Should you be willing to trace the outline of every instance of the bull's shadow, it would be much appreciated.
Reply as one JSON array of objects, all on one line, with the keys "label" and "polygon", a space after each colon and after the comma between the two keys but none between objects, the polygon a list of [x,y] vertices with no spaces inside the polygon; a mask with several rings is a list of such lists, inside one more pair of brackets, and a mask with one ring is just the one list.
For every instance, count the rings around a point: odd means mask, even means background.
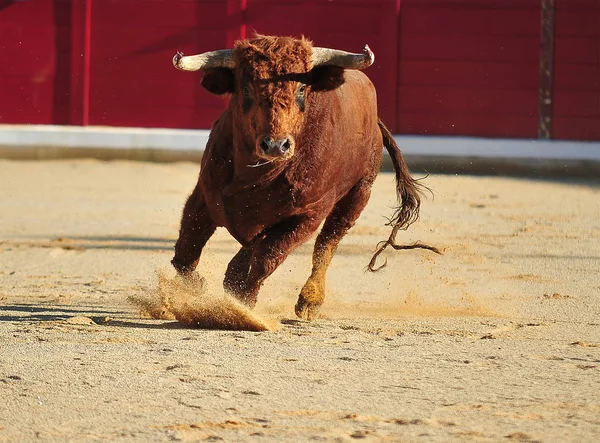
[{"label": "bull's shadow", "polygon": [[[175,330],[212,331],[237,333],[245,331],[236,328],[206,327],[192,327],[176,321],[168,320],[142,320],[135,313],[124,310],[106,309],[92,306],[43,305],[37,304],[9,304],[0,306],[0,322],[23,324],[30,326],[47,322],[57,322],[64,321],[77,316],[89,317],[95,324],[89,326],[106,327],[113,327],[129,329]],[[288,320],[297,326],[303,324],[307,327],[306,322],[292,320]],[[282,324],[286,324],[286,320],[282,320]]]},{"label": "bull's shadow", "polygon": [[50,305],[46,306],[38,304],[10,304],[6,305],[0,305],[0,322],[13,322],[28,321],[33,322],[65,320],[71,317],[75,316],[100,317],[104,318],[119,313],[117,311],[88,306],[78,306],[76,307],[64,305]]},{"label": "bull's shadow", "polygon": [[[55,247],[70,250],[107,250],[140,251],[173,252],[176,239],[153,237],[127,236],[73,236],[69,235],[56,239],[50,239],[41,236],[39,240],[9,240],[4,243],[8,244],[31,247],[51,248]],[[384,238],[374,237],[372,244],[362,245],[349,242],[353,235],[351,230],[346,241],[341,243],[338,250],[338,255],[364,255],[366,259],[370,256],[377,242]],[[206,252],[228,253],[233,256],[238,250],[240,246],[232,237],[225,239],[211,239]],[[314,239],[299,247],[293,255],[312,256]],[[381,217],[381,226],[385,226],[386,219]]]},{"label": "bull's shadow", "polygon": [[[97,326],[111,326],[131,328],[160,329],[186,329],[186,327],[177,322],[169,321],[159,323],[153,322],[142,322],[134,318],[134,313],[121,310],[100,308],[96,306],[41,305],[39,304],[9,304],[0,306],[0,322],[7,322],[32,324],[45,322],[64,321],[76,316],[84,316],[89,318],[95,322]],[[107,322],[107,317],[110,318]]]}]

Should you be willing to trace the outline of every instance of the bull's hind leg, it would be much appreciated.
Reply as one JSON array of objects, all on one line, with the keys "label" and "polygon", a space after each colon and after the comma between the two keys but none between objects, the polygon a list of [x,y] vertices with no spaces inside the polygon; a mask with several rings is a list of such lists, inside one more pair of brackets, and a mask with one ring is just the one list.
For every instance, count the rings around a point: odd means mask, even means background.
[{"label": "bull's hind leg", "polygon": [[209,215],[204,197],[198,188],[196,188],[185,204],[182,217],[179,237],[175,246],[175,255],[171,262],[180,275],[187,277],[191,277],[199,261],[202,250],[208,240],[216,230],[216,227]]},{"label": "bull's hind leg", "polygon": [[335,206],[327,218],[321,231],[316,240],[312,259],[313,263],[312,272],[301,291],[295,309],[297,316],[309,320],[314,319],[325,299],[326,272],[340,241],[354,224],[369,200],[371,188],[373,181],[365,179],[356,184]]}]

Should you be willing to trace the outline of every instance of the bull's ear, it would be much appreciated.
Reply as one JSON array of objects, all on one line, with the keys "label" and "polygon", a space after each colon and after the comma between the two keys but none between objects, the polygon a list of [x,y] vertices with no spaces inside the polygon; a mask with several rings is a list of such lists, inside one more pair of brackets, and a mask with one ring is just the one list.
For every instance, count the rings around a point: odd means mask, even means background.
[{"label": "bull's ear", "polygon": [[311,89],[314,91],[329,91],[335,89],[344,83],[344,69],[336,66],[320,66],[312,69],[310,73],[310,79]]},{"label": "bull's ear", "polygon": [[220,95],[234,92],[235,85],[234,82],[234,75],[232,70],[225,68],[211,68],[204,71],[203,77],[201,83],[206,90],[213,94]]}]

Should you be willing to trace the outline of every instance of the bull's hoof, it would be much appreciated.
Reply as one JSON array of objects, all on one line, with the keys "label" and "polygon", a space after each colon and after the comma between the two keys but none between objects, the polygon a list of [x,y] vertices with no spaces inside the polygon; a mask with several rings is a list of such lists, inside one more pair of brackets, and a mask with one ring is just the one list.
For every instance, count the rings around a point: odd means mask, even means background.
[{"label": "bull's hoof", "polygon": [[223,289],[229,294],[236,298],[240,299],[240,300],[244,298],[242,294],[244,293],[244,287],[243,282],[234,281],[225,279],[223,283]]},{"label": "bull's hoof", "polygon": [[232,282],[225,279],[223,286],[226,293],[230,295],[236,299],[241,303],[250,309],[254,308],[257,302],[257,298],[258,292],[257,290],[252,291],[247,288],[244,283],[236,282]]},{"label": "bull's hoof", "polygon": [[257,298],[256,297],[252,297],[239,295],[234,294],[234,297],[244,305],[250,309],[254,309],[255,306],[257,302]]},{"label": "bull's hoof", "polygon": [[189,287],[195,292],[200,294],[204,293],[207,287],[206,279],[199,274],[199,273],[195,271],[191,271],[184,274],[179,274],[179,278]]},{"label": "bull's hoof", "polygon": [[312,320],[317,318],[321,305],[322,304],[316,304],[310,303],[300,297],[295,307],[295,312],[298,317],[305,320]]},{"label": "bull's hoof", "polygon": [[320,308],[324,300],[324,282],[311,279],[309,279],[305,284],[299,296],[298,301],[295,307],[295,312],[298,317],[307,320],[312,320],[317,318]]}]

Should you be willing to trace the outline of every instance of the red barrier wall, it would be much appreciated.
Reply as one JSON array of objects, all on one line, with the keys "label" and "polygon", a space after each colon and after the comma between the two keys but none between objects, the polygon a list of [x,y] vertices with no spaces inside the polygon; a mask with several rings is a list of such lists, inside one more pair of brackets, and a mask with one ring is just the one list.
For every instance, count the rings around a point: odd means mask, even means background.
[{"label": "red barrier wall", "polygon": [[457,135],[464,134],[479,136],[536,138],[537,134],[537,109],[540,33],[540,2],[527,0],[490,0],[484,1],[462,0],[403,0],[400,22],[401,35],[400,42],[399,107],[397,126],[399,132],[409,134]]},{"label": "red barrier wall", "polygon": [[[175,71],[170,60],[177,49],[189,54],[231,46],[236,39],[248,36],[254,31],[266,34],[305,35],[317,45],[357,51],[367,42],[376,53],[376,64],[366,71],[378,89],[380,115],[394,131],[409,134],[459,135],[536,138],[537,134],[541,0],[133,0],[46,0],[26,1],[0,0],[0,123],[92,124],[97,125],[156,127],[208,128],[226,105],[224,99],[212,96],[199,86],[200,74]],[[554,138],[600,140],[600,0],[556,0]]]},{"label": "red barrier wall", "polygon": [[0,123],[35,123],[39,124],[52,123],[54,119],[54,95],[55,83],[60,83],[57,73],[56,52],[55,46],[56,28],[54,24],[54,4],[52,0],[40,0],[33,2],[13,3],[12,1],[0,0]]},{"label": "red barrier wall", "polygon": [[556,27],[553,136],[560,139],[600,140],[600,0],[556,0]]}]

